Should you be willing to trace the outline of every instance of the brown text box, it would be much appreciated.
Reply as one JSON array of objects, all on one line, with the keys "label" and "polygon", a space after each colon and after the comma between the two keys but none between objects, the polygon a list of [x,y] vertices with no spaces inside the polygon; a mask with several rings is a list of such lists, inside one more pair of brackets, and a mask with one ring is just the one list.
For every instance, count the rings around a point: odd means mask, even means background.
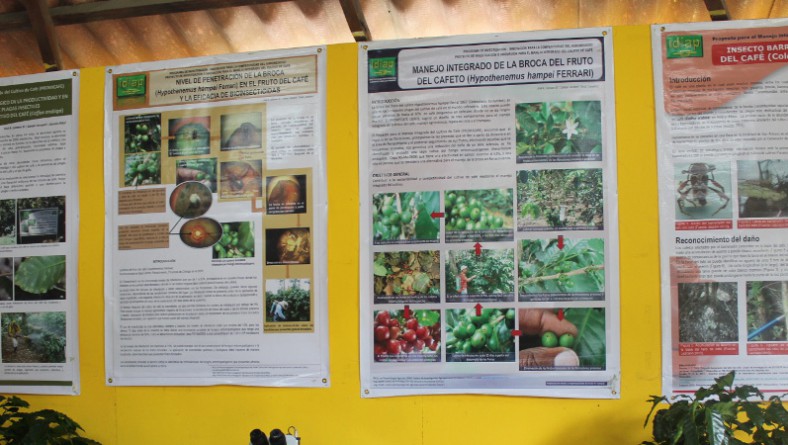
[{"label": "brown text box", "polygon": [[165,248],[169,248],[169,227],[167,223],[156,223],[154,224],[122,225],[118,227],[118,242],[119,250],[131,250],[142,249]]}]

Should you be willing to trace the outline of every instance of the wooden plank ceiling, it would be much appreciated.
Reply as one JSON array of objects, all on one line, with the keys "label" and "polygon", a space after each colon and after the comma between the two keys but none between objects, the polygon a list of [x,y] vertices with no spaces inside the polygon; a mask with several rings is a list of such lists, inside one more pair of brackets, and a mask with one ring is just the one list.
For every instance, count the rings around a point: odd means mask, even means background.
[{"label": "wooden plank ceiling", "polygon": [[348,43],[357,40],[381,40],[482,33],[703,21],[726,19],[737,20],[788,17],[788,0],[291,0],[0,0],[0,76],[23,75],[51,70],[113,65],[158,60],[324,44]]}]

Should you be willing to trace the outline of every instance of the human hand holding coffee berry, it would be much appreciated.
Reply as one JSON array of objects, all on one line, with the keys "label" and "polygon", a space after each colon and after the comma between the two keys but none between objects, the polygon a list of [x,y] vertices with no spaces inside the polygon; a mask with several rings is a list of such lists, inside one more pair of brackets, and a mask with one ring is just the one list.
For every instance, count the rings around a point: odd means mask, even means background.
[{"label": "human hand holding coffee berry", "polygon": [[556,313],[548,309],[520,309],[518,313],[519,329],[524,336],[540,336],[542,346],[532,347],[519,351],[519,368],[579,366],[579,357],[571,348],[578,333],[577,327],[572,323],[564,318],[559,318]]}]

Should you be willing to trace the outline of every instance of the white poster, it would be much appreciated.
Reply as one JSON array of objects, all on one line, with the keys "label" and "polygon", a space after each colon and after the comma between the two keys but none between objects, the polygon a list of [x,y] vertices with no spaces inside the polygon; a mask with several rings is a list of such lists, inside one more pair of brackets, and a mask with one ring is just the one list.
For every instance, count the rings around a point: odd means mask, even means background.
[{"label": "white poster", "polygon": [[652,28],[658,138],[663,326],[663,390],[665,394],[688,393],[731,371],[736,371],[736,384],[755,384],[764,392],[783,394],[788,392],[788,324],[785,318],[788,302],[788,137],[785,126],[788,103],[788,21],[741,22],[730,23],[656,26]]},{"label": "white poster", "polygon": [[294,50],[182,60],[107,68],[106,80],[106,197],[107,221],[105,290],[107,383],[111,385],[215,385],[220,384],[327,387],[329,383],[326,272],[325,80],[326,55],[324,46]]},{"label": "white poster", "polygon": [[372,43],[360,46],[360,191],[361,195],[360,328],[362,395],[368,397],[420,394],[476,393],[617,399],[619,386],[618,250],[612,37],[610,28],[585,30]]},{"label": "white poster", "polygon": [[78,139],[79,71],[63,72],[0,79],[0,328],[0,348],[0,392],[44,394],[80,394],[77,307],[78,223],[79,219],[78,184]]}]

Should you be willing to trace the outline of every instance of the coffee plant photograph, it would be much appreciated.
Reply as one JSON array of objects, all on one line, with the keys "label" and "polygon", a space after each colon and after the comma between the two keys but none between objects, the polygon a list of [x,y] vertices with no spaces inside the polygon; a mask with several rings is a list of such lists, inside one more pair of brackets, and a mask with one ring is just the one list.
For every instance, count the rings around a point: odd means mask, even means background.
[{"label": "coffee plant photograph", "polygon": [[146,115],[135,115],[125,117],[124,124],[124,153],[130,153],[157,152],[161,150],[161,114],[148,114]]},{"label": "coffee plant photograph", "polygon": [[66,363],[66,316],[65,312],[24,312],[22,313],[3,313],[0,317],[0,323],[2,327],[2,363]]},{"label": "coffee plant photograph", "polygon": [[450,309],[446,311],[446,325],[447,333],[446,337],[447,361],[468,361],[469,356],[478,355],[484,356],[487,361],[514,361],[515,342],[512,334],[515,324],[515,317],[516,313],[514,308],[484,308],[479,310],[475,309]]},{"label": "coffee plant photograph", "polygon": [[501,188],[500,189],[462,190],[450,190],[445,193],[445,214],[447,231],[479,231],[495,229],[509,229],[513,228],[512,189]]},{"label": "coffee plant photograph", "polygon": [[392,310],[381,310],[374,312],[374,324],[373,328],[374,346],[374,361],[379,362],[403,361],[436,362],[440,361],[441,331],[441,319],[439,310],[427,309],[414,310],[416,311]]},{"label": "coffee plant photograph", "polygon": [[425,191],[423,192],[382,193],[373,195],[373,244],[380,244],[406,242],[414,240],[424,241],[428,240],[438,242],[440,231],[440,220],[434,217],[433,213],[440,211],[440,196],[438,191]]},{"label": "coffee plant photograph", "polygon": [[254,257],[255,252],[254,223],[249,221],[243,221],[241,222],[226,222],[221,224],[221,236],[217,242],[213,245],[212,257],[215,259],[244,258]]},{"label": "coffee plant photograph", "polygon": [[522,170],[517,173],[517,195],[518,231],[538,230],[592,229],[599,230],[603,229],[603,174],[601,169],[549,169],[545,170]]},{"label": "coffee plant photograph", "polygon": [[589,239],[564,239],[560,241],[556,239],[527,239],[520,241],[518,255],[518,266],[520,301],[529,300],[529,295],[575,293],[599,293],[602,299],[605,288],[604,257],[604,240],[599,238]]},{"label": "coffee plant photograph", "polygon": [[[290,321],[305,322],[311,320],[310,279],[272,279],[266,281],[265,303],[266,311],[265,322],[282,321]],[[278,302],[281,306],[280,313],[284,315],[285,319],[283,320],[274,317],[277,311],[276,305]]]},{"label": "coffee plant photograph", "polygon": [[470,250],[454,250],[448,251],[445,269],[446,281],[446,296],[461,294],[461,274],[464,273],[467,284],[467,295],[472,296],[487,296],[491,295],[514,296],[514,249],[508,249],[472,249]]},{"label": "coffee plant photograph", "polygon": [[147,153],[131,154],[125,156],[124,182],[122,186],[131,187],[150,185],[161,184],[161,157],[159,152],[151,152]]},{"label": "coffee plant photograph", "polygon": [[441,286],[440,271],[440,251],[403,251],[401,252],[375,252],[373,260],[374,286],[375,303],[382,303],[416,301],[406,297],[419,296],[432,296],[431,301],[439,298]]},{"label": "coffee plant photograph", "polygon": [[[606,368],[606,335],[605,308],[571,308],[549,309],[552,314],[546,314],[555,319],[564,319],[563,323],[570,323],[576,330],[576,335],[564,332],[554,332],[550,330],[546,330],[536,333],[529,332],[523,325],[519,327],[525,333],[519,337],[520,371],[543,370],[547,368],[602,370]],[[557,355],[570,349],[573,353]],[[520,311],[527,311],[535,309],[520,309]],[[526,317],[520,316],[521,320]]]},{"label": "coffee plant photograph", "polygon": [[13,300],[14,286],[14,258],[9,257],[0,258],[0,301],[9,301]]},{"label": "coffee plant photograph", "polygon": [[16,200],[12,199],[0,200],[0,245],[11,245],[15,243],[16,239]]},{"label": "coffee plant photograph", "polygon": [[788,323],[785,316],[788,299],[788,281],[754,281],[746,283],[747,303],[747,323],[748,341],[788,341]]},{"label": "coffee plant photograph", "polygon": [[[586,160],[601,160],[602,148],[601,106],[599,101],[567,101],[563,102],[518,103],[515,108],[516,142],[516,152],[519,162],[527,162],[529,157],[537,157],[547,155],[552,158],[569,157]],[[577,154],[588,154],[579,158]]]}]

